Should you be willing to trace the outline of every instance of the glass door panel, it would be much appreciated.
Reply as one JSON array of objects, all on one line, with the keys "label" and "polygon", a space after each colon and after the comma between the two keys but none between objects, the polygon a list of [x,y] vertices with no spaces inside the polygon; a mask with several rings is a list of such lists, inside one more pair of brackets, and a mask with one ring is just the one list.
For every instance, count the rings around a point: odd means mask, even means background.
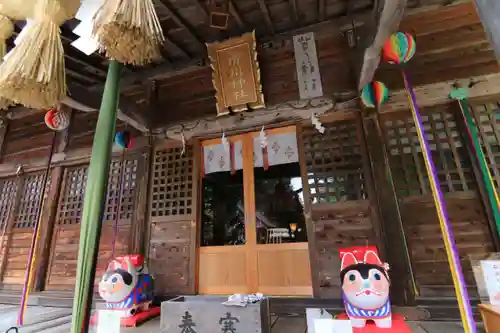
[{"label": "glass door panel", "polygon": [[245,236],[243,188],[243,177],[242,170],[238,170],[233,173],[229,172],[219,172],[207,174],[202,178],[202,197],[201,236],[201,246],[211,246],[240,245],[245,244]]}]

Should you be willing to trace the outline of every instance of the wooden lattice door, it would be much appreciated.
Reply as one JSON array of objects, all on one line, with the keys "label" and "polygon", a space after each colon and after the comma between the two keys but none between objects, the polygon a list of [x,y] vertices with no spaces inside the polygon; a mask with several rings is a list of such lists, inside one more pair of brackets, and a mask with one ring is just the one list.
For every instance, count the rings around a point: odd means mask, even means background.
[{"label": "wooden lattice door", "polygon": [[[0,238],[3,238],[0,267],[0,276],[3,289],[21,289],[25,279],[25,274],[28,262],[29,253],[31,246],[33,234],[39,208],[42,201],[43,185],[43,173],[38,173],[16,178],[5,179],[0,182]],[[51,185],[48,182],[47,188]]]},{"label": "wooden lattice door", "polygon": [[[80,221],[82,213],[85,189],[87,178],[88,165],[65,168],[64,172],[55,226],[53,232],[51,246],[51,253],[45,290],[73,290],[75,285],[80,233]],[[136,193],[138,174],[142,168],[144,157],[140,156],[130,156],[122,161],[116,160],[111,161],[108,183],[107,193],[102,224],[102,228],[96,272],[95,277],[97,282],[101,277],[111,258],[113,239],[115,243],[115,255],[125,254],[131,251],[133,214],[136,202]],[[116,239],[114,235],[114,223],[119,213]],[[121,190],[121,205],[118,201],[118,190]],[[120,172],[124,173],[121,185],[119,184]]]},{"label": "wooden lattice door", "polygon": [[[454,296],[453,285],[446,254],[421,150],[418,141],[414,122],[408,111],[383,115],[382,122],[392,177],[399,201],[403,224],[409,249],[411,262],[414,272],[420,296]],[[464,142],[460,134],[453,106],[440,106],[422,110],[422,120],[437,171],[441,189],[443,193],[465,276],[465,279],[472,295],[476,293],[475,283],[470,261],[469,255],[482,255],[493,251],[494,247],[487,219],[479,195],[472,165]]]},{"label": "wooden lattice door", "polygon": [[324,125],[325,131],[322,135],[313,127],[304,127],[301,134],[303,146],[302,174],[307,213],[313,284],[315,296],[331,298],[340,298],[340,264],[338,248],[362,245],[375,245],[379,247],[379,251],[383,251],[378,233],[376,208],[370,203],[368,190],[370,178],[362,131],[358,118],[353,114],[344,119]]},{"label": "wooden lattice door", "polygon": [[153,164],[153,172],[151,188],[152,193],[150,203],[150,219],[151,227],[150,232],[149,255],[148,267],[155,277],[155,291],[157,295],[180,294],[192,294],[195,290],[195,264],[196,256],[195,252],[196,240],[195,206],[197,191],[194,163],[195,151],[189,146],[184,150],[180,147],[159,147],[155,150]]}]

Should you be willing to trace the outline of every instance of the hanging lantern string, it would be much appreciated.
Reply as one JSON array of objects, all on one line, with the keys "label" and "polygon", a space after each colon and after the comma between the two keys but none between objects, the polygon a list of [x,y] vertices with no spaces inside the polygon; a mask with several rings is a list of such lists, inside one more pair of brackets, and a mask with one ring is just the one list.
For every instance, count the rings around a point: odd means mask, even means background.
[{"label": "hanging lantern string", "polygon": [[126,165],[125,160],[125,154],[127,149],[131,148],[133,140],[131,135],[129,131],[125,130],[116,133],[115,138],[115,142],[122,148],[122,152],[121,157],[119,161],[119,172],[117,194],[117,205],[116,203],[117,210],[115,214],[113,235],[112,248],[112,258],[114,258],[115,252],[116,241],[118,232],[118,225],[121,213],[122,197],[122,191],[123,184]]},{"label": "hanging lantern string", "polygon": [[[379,81],[373,81],[362,88],[360,99],[365,108],[375,108],[375,125],[378,137],[382,145],[382,152],[385,166],[386,174],[394,196],[394,200],[398,202],[395,186],[392,179],[392,173],[388,157],[389,153],[385,141],[380,124],[381,122],[379,109],[388,99],[389,95],[389,91],[385,84]],[[411,264],[411,259],[410,252],[407,245],[406,238],[406,234],[402,222],[402,217],[398,203],[396,206],[398,216],[399,232],[401,233],[403,240],[404,252],[407,262]],[[410,281],[414,293],[417,297],[419,294],[418,289],[413,271],[410,266],[408,270]]]},{"label": "hanging lantern string", "polygon": [[[466,286],[460,259],[452,231],[450,222],[442,192],[440,188],[435,166],[432,157],[432,153],[424,132],[423,123],[419,111],[414,91],[407,74],[403,68],[401,68],[404,84],[407,92],[410,108],[417,132],[417,136],[422,150],[423,157],[427,172],[435,205],[440,227],[453,281],[462,321],[465,333],[476,333],[477,331],[468,293]],[[414,56],[416,49],[415,41],[412,35],[403,32],[399,32],[392,35],[385,44],[383,50],[383,56],[389,63],[399,65],[404,65]]]}]

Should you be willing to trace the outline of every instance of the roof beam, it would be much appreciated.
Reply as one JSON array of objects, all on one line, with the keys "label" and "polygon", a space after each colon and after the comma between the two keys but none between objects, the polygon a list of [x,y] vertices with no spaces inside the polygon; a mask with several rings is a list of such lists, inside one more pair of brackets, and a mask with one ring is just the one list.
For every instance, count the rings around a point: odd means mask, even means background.
[{"label": "roof beam", "polygon": [[268,8],[265,2],[265,0],[257,0],[262,13],[263,13],[264,18],[266,27],[269,34],[272,35],[273,35],[275,31],[274,26],[272,22],[271,16]]},{"label": "roof beam", "polygon": [[[160,64],[154,68],[145,69],[139,70],[135,73],[123,74],[121,85],[122,88],[134,85],[138,85],[147,80],[160,79],[164,79],[200,70],[209,66],[209,62],[206,57],[199,55],[198,57],[183,61],[175,62],[171,64],[166,63]],[[293,29],[270,37],[259,38],[258,43],[259,47],[263,43],[291,39],[294,35],[312,31],[316,31],[326,29],[337,29],[341,31],[346,31],[352,27],[354,21],[356,27],[362,26],[373,18],[373,14],[371,10],[357,13],[348,17],[335,18],[324,22],[311,24],[311,25]],[[432,10],[442,8],[442,5],[431,5],[427,6],[423,5],[422,7],[407,10],[406,15],[422,12],[424,10]],[[91,90],[98,91],[103,89],[104,84],[100,84],[90,88]],[[454,0],[453,5],[463,2],[465,0]]]},{"label": "roof beam", "polygon": [[179,26],[187,31],[193,38],[196,42],[200,48],[205,49],[205,41],[198,34],[195,30],[179,13],[171,4],[168,0],[156,0],[157,5],[162,7],[170,16],[175,23]]},{"label": "roof beam", "polygon": [[[72,83],[68,83],[69,100],[62,102],[76,109],[89,112],[96,111],[100,109],[102,98],[102,91],[91,91],[78,84]],[[118,118],[135,128],[141,131],[147,130],[151,125],[149,121],[138,108],[135,102],[122,95],[119,97],[119,107]],[[85,107],[88,109],[84,110],[76,105],[72,104],[71,101],[72,100]]]}]

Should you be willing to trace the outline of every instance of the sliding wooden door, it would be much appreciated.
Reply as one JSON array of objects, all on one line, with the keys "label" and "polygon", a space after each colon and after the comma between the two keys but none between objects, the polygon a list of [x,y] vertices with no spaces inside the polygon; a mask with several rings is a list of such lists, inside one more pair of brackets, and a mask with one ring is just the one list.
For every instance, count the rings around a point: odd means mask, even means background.
[{"label": "sliding wooden door", "polygon": [[228,138],[229,143],[223,144],[220,139],[210,140],[202,142],[202,165],[204,165],[201,182],[202,188],[201,203],[202,207],[200,235],[198,288],[199,294],[224,294],[261,292],[267,295],[312,295],[311,277],[307,236],[303,207],[302,187],[295,126],[266,131],[267,147],[262,149],[259,132],[249,133]]}]

